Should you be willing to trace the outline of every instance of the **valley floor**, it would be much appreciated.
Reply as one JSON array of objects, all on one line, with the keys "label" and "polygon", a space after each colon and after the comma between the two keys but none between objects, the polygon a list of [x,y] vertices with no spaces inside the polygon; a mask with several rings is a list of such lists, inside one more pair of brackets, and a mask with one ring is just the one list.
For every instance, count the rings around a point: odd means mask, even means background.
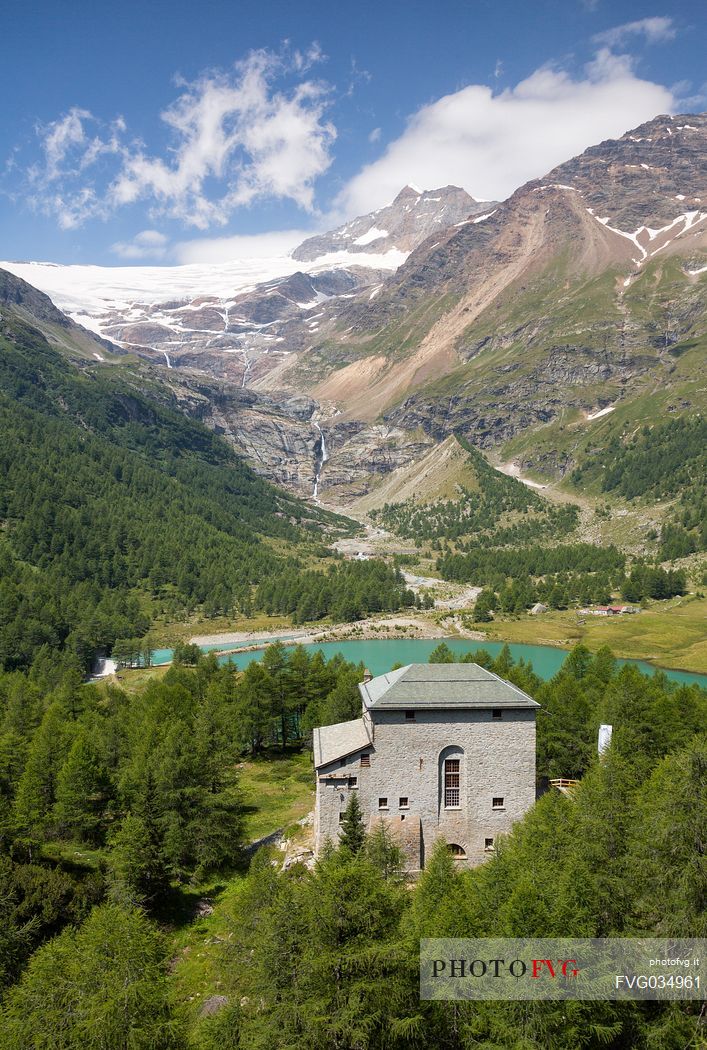
[{"label": "valley floor", "polygon": [[608,644],[617,656],[645,660],[656,666],[707,674],[707,598],[691,595],[654,604],[636,616],[598,617],[578,617],[576,610],[546,613],[540,616],[496,621],[487,627],[488,639],[557,646],[566,648],[581,642],[593,650]]},{"label": "valley floor", "polygon": [[[302,645],[338,641],[407,638],[429,639],[466,638],[480,642],[487,640],[552,646],[567,649],[581,642],[594,651],[603,645],[609,645],[618,657],[646,660],[655,666],[707,674],[707,598],[690,595],[663,602],[656,602],[636,615],[606,618],[579,615],[577,610],[549,611],[537,616],[529,615],[497,619],[490,623],[469,627],[463,616],[464,610],[437,609],[424,612],[411,611],[399,616],[387,615],[350,623],[331,625],[309,625],[303,628],[280,627],[276,630],[230,631],[193,635],[191,641],[201,645],[221,645],[233,642],[234,651],[263,647],[263,643],[248,647],[248,638],[292,641]],[[160,668],[121,672],[121,678],[128,681],[135,675],[142,679],[161,672]]]}]

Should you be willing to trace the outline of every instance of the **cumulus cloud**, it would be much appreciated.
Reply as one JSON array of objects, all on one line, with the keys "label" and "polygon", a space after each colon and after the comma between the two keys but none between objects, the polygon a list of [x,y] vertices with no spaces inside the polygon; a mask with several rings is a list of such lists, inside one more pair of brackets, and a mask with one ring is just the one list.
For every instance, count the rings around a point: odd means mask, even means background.
[{"label": "cumulus cloud", "polygon": [[40,142],[42,160],[28,168],[25,200],[36,210],[55,218],[62,229],[76,228],[89,217],[106,217],[110,209],[95,188],[96,169],[102,169],[109,159],[122,153],[121,137],[125,131],[124,119],[119,117],[108,125],[96,120],[89,111],[78,107],[72,107],[66,114],[52,122],[37,125],[36,132]]},{"label": "cumulus cloud", "polygon": [[145,259],[161,259],[165,257],[168,243],[168,238],[158,230],[148,229],[140,232],[129,242],[118,242],[112,245],[111,249],[113,253],[126,260]]},{"label": "cumulus cloud", "polygon": [[[289,92],[274,90],[273,81],[287,69],[283,58],[263,50],[252,53],[236,66],[234,75],[210,74],[185,87],[178,99],[161,116],[176,138],[173,154],[169,159],[151,156],[141,148],[125,156],[122,170],[109,188],[109,198],[117,207],[144,199],[153,200],[162,211],[201,229],[226,222],[236,207],[251,203],[258,198],[289,198],[306,211],[314,210],[314,181],[331,166],[331,146],[337,134],[332,123],[325,119],[328,89],[315,80],[300,81]],[[225,185],[225,193],[213,197],[204,186],[211,178]],[[299,72],[305,68],[303,55],[296,53],[295,68]]]},{"label": "cumulus cloud", "polygon": [[250,235],[241,235],[213,238],[198,238],[177,243],[172,252],[177,262],[182,264],[231,262],[240,259],[254,259],[280,257],[285,256],[306,238],[311,235],[311,231],[293,229]]},{"label": "cumulus cloud", "polygon": [[[327,118],[329,86],[305,74],[324,57],[317,44],[306,51],[253,51],[228,73],[208,72],[193,82],[180,82],[180,94],[160,116],[173,137],[166,156],[152,154],[145,144],[129,137],[122,117],[105,127],[87,110],[76,107],[52,123],[37,128],[43,160],[27,171],[30,206],[56,217],[62,228],[72,228],[91,218],[103,218],[128,205],[143,202],[152,216],[167,215],[200,229],[226,224],[235,209],[262,199],[290,199],[305,211],[314,212],[314,184],[331,165],[336,129]],[[112,158],[112,169],[96,163]]]},{"label": "cumulus cloud", "polygon": [[634,21],[600,32],[593,37],[593,41],[613,47],[623,46],[630,37],[643,36],[648,44],[652,44],[670,41],[676,37],[676,30],[672,18],[665,16],[655,16]]},{"label": "cumulus cloud", "polygon": [[602,47],[578,79],[552,67],[541,68],[516,86],[495,94],[489,86],[471,85],[427,105],[410,117],[402,135],[389,145],[381,157],[365,167],[344,187],[335,204],[336,215],[350,217],[385,205],[410,180],[429,189],[452,183],[463,187],[478,199],[503,199],[525,182],[540,175],[606,137],[615,137],[659,113],[672,111],[674,100],[668,88],[636,77],[631,59]]}]

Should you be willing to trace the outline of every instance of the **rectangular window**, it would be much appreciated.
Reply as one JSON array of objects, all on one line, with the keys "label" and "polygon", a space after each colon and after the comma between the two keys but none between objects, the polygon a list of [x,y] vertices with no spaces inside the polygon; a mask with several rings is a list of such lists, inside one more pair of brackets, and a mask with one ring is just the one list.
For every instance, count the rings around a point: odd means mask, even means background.
[{"label": "rectangular window", "polygon": [[388,801],[387,797],[379,797],[378,802],[378,809],[388,809]]},{"label": "rectangular window", "polygon": [[358,789],[358,778],[354,776],[348,778],[348,789]]},{"label": "rectangular window", "polygon": [[492,809],[501,809],[505,808],[504,803],[504,797],[494,797],[492,801]]},{"label": "rectangular window", "polygon": [[339,814],[339,824],[341,824],[343,823],[345,814],[343,814],[345,813],[340,811]]},{"label": "rectangular window", "polygon": [[445,808],[459,808],[460,804],[460,759],[446,759],[444,765],[444,804]]},{"label": "rectangular window", "polygon": [[370,767],[370,754],[362,754],[360,760],[360,767]]},{"label": "rectangular window", "polygon": [[405,710],[405,721],[415,721],[415,710]]},{"label": "rectangular window", "polygon": [[492,718],[496,720],[501,720],[502,718],[502,710],[500,709],[492,709]]},{"label": "rectangular window", "polygon": [[409,808],[409,798],[404,796],[399,798],[399,808],[404,809]]},{"label": "rectangular window", "polygon": [[494,851],[494,841],[493,837],[486,837],[485,840],[485,845],[484,847],[485,851]]}]

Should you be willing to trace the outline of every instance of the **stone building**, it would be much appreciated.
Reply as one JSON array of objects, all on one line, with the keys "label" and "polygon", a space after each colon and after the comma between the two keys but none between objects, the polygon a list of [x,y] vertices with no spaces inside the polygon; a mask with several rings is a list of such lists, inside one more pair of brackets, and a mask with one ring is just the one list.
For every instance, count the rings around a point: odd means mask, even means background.
[{"label": "stone building", "polygon": [[518,688],[476,664],[454,664],[412,664],[374,678],[367,675],[359,687],[363,704],[362,717],[351,721],[314,729],[313,745],[317,784],[315,818],[315,851],[319,851],[328,839],[335,843],[350,793],[356,790],[369,831],[382,819],[406,854],[408,871],[420,871],[435,841],[442,837],[462,864],[477,865],[494,850],[497,837],[507,832],[535,801],[535,718],[538,704]]}]

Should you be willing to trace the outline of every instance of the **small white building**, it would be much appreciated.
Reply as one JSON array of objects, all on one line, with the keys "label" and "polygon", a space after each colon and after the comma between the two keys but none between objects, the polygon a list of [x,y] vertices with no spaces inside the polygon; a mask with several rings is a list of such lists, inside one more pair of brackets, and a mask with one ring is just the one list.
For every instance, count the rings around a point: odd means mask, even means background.
[{"label": "small white building", "polygon": [[476,664],[412,664],[361,683],[362,718],[315,729],[313,741],[317,786],[315,817],[315,852],[319,852],[327,840],[337,841],[341,820],[351,793],[356,790],[369,831],[382,819],[406,854],[408,871],[419,872],[436,840],[442,837],[461,864],[478,865],[494,850],[497,837],[507,831],[535,802],[535,716],[539,705],[520,689]]}]

